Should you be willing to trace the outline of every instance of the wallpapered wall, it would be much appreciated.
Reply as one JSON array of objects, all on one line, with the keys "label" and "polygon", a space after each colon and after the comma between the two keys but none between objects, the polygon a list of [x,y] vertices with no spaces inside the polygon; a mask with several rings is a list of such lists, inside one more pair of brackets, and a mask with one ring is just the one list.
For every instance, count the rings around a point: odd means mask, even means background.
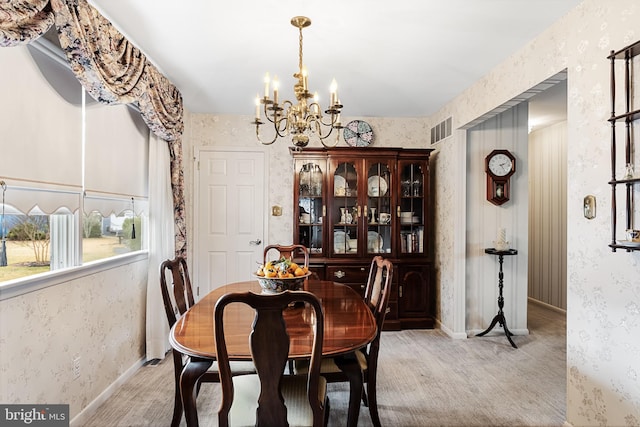
[{"label": "wallpapered wall", "polygon": [[[640,253],[611,252],[607,245],[610,240],[610,155],[608,118],[610,114],[608,53],[640,40],[640,4],[634,0],[587,0],[455,99],[433,117],[438,121],[453,114],[455,130],[564,69],[568,70],[568,140],[567,165],[568,185],[567,216],[568,227],[567,246],[567,421],[576,426],[623,426],[640,425],[640,385],[638,361],[640,357]],[[464,294],[464,269],[460,268],[462,249],[458,240],[439,234],[437,242],[441,271],[442,323],[455,331],[462,326],[460,296]],[[458,131],[451,142],[440,147],[436,176],[452,170],[462,175],[466,138],[465,132]],[[460,220],[447,215],[458,201],[455,197],[440,197],[436,203],[440,230],[452,229]],[[597,197],[598,215],[594,220],[584,219],[582,212],[582,200],[588,193]],[[465,193],[465,185],[459,182],[454,190]]]},{"label": "wallpapered wall", "polygon": [[[70,418],[74,418],[131,368],[137,367],[144,356],[146,291],[148,261],[144,260],[83,277],[16,297],[0,301],[0,375],[2,382],[0,389],[0,403],[70,403]],[[72,373],[72,359],[80,357],[80,378],[74,379]]]}]

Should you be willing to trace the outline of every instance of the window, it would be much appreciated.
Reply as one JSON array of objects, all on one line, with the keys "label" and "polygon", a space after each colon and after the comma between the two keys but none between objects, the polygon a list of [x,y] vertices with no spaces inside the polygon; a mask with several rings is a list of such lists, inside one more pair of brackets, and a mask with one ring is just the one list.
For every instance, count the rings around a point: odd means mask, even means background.
[{"label": "window", "polygon": [[32,45],[0,49],[0,86],[4,95],[0,105],[0,132],[2,139],[0,161],[0,179],[3,183],[0,210],[0,283],[18,278],[74,266],[146,248],[146,233],[149,130],[138,113],[125,105],[108,106],[97,103],[85,94],[80,84],[68,68],[60,50],[47,39],[41,38]]}]

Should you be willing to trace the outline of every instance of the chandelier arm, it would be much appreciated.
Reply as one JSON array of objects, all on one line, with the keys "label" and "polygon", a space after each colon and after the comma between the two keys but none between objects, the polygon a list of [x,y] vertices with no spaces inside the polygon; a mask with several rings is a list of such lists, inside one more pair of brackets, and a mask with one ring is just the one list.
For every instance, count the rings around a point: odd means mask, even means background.
[{"label": "chandelier arm", "polygon": [[339,139],[340,135],[339,131],[336,132],[336,136],[335,140],[333,144],[327,144],[325,143],[325,139],[329,137],[330,134],[331,136],[331,132],[333,129],[332,127],[331,130],[324,138],[320,138],[320,141],[324,147],[329,148],[331,148],[336,147],[339,142]]},{"label": "chandelier arm", "polygon": [[256,136],[259,143],[263,145],[270,145],[274,143],[277,139],[278,138],[278,134],[276,133],[271,141],[266,141],[268,142],[263,141],[260,136],[259,129],[260,125],[258,124],[256,124]]},{"label": "chandelier arm", "polygon": [[289,130],[289,119],[285,116],[280,118],[277,122],[274,122],[274,128],[276,132],[276,134],[280,137],[286,137],[289,133],[288,128]]},{"label": "chandelier arm", "polygon": [[324,116],[320,115],[319,118],[319,122],[323,125],[329,127],[339,127],[340,126],[340,122],[338,122],[338,118],[339,114],[333,114],[333,113],[329,116],[331,117],[331,121],[330,122],[326,122],[323,120]]}]

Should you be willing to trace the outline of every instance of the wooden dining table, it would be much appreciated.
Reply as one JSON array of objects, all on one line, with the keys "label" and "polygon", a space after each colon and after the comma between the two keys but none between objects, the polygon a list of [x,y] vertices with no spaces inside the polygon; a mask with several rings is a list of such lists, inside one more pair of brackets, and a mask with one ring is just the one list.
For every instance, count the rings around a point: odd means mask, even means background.
[{"label": "wooden dining table", "polygon": [[[347,425],[356,427],[358,419],[363,385],[360,369],[353,357],[353,352],[365,346],[375,338],[377,331],[376,323],[371,311],[360,295],[347,286],[330,281],[306,280],[302,289],[311,292],[320,299],[324,314],[324,335],[322,351],[324,357],[333,357],[349,379],[350,391]],[[170,331],[170,342],[173,348],[190,357],[181,374],[180,389],[187,425],[191,427],[198,426],[196,401],[198,380],[209,368],[216,359],[216,349],[213,323],[215,304],[223,294],[250,291],[260,294],[262,290],[258,282],[254,280],[229,284],[215,289],[201,299],[178,320]],[[225,335],[230,359],[251,361],[249,337],[254,317],[254,310],[243,304],[231,304],[225,310]],[[309,307],[294,306],[285,310],[284,316],[290,338],[289,359],[310,359],[313,337],[313,316]]]}]

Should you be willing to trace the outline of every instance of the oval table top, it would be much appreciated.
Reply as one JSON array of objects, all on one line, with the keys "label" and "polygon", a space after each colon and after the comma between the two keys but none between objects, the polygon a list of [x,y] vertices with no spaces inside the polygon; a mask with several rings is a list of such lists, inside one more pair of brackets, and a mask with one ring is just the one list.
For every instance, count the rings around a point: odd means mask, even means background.
[{"label": "oval table top", "polygon": [[[311,292],[320,299],[325,317],[323,348],[323,356],[333,356],[348,353],[365,346],[375,338],[377,331],[375,320],[371,311],[361,297],[350,287],[330,281],[306,280],[304,286],[304,290]],[[255,293],[261,293],[260,284],[255,280],[229,284],[215,289],[201,299],[176,322],[170,333],[170,343],[177,350],[194,358],[216,359],[216,351],[213,320],[215,304],[222,295],[227,293],[251,291]],[[233,303],[225,308],[225,335],[230,359],[239,360],[250,360],[249,337],[255,312],[248,305]],[[313,334],[311,328],[315,318],[308,307],[292,307],[285,310],[285,320],[291,340],[289,356],[292,359],[309,358],[311,353]]]}]

